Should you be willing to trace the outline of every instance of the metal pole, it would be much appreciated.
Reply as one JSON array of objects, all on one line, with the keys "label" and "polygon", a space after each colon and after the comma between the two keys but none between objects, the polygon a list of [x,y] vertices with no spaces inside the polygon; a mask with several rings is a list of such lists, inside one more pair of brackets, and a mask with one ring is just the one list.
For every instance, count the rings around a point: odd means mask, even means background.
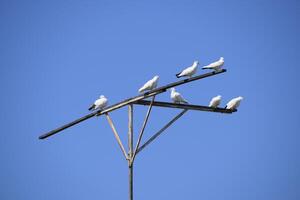
[{"label": "metal pole", "polygon": [[129,200],[133,200],[133,164],[130,164],[129,167]]},{"label": "metal pole", "polygon": [[129,200],[133,200],[133,164],[132,160],[133,154],[133,105],[131,104],[129,104],[128,111],[128,120],[129,118],[128,125],[128,143],[129,151],[128,155],[129,159],[128,159],[129,177]]}]

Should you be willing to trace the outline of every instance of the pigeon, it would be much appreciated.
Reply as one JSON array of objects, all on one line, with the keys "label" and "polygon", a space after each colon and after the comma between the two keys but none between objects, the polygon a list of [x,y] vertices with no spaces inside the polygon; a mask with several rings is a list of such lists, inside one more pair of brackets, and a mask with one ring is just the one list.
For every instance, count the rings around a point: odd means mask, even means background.
[{"label": "pigeon", "polygon": [[240,104],[241,100],[243,100],[243,97],[239,96],[240,97],[237,97],[229,101],[226,106],[225,109],[229,109],[232,110],[237,109],[237,108]]},{"label": "pigeon", "polygon": [[88,110],[92,111],[90,110],[102,109],[106,106],[108,102],[107,98],[103,95],[101,95],[100,98],[95,101],[93,105],[91,105],[89,109]]},{"label": "pigeon", "polygon": [[221,58],[217,61],[210,64],[206,66],[202,67],[202,69],[212,69],[216,71],[219,71],[222,66],[223,66],[224,62],[224,58],[223,57],[219,57]]},{"label": "pigeon", "polygon": [[155,75],[157,76],[155,76],[150,80],[143,85],[138,91],[140,92],[138,93],[141,93],[147,90],[151,90],[157,87],[158,79],[159,81],[159,76]]},{"label": "pigeon", "polygon": [[177,79],[178,78],[186,76],[191,77],[196,73],[198,65],[199,65],[199,61],[194,61],[192,66],[189,67],[185,69],[181,72],[177,74],[176,75]]},{"label": "pigeon", "polygon": [[210,102],[209,107],[216,108],[218,107],[221,101],[221,95],[219,95],[217,96],[212,98]]},{"label": "pigeon", "polygon": [[170,96],[173,102],[176,103],[180,104],[181,103],[187,103],[185,104],[189,103],[184,99],[180,93],[175,91],[175,88],[171,88],[171,94]]}]

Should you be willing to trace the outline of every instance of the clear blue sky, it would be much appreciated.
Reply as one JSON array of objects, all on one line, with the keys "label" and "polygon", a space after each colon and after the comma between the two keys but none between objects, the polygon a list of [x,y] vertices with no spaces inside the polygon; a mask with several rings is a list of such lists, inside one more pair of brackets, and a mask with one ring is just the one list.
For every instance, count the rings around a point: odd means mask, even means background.
[{"label": "clear blue sky", "polygon": [[[127,164],[124,160],[106,120],[102,117],[92,119],[43,141],[37,139],[40,134],[88,113],[87,108],[100,94],[107,95],[111,104],[137,94],[137,88],[158,73],[161,85],[176,81],[174,74],[197,59],[203,66],[223,56],[228,73],[176,88],[192,103],[206,105],[214,95],[223,95],[223,105],[232,98],[241,95],[244,99],[238,112],[232,115],[197,112],[190,111],[136,159],[135,174],[135,198],[146,200],[160,199],[253,200],[300,200],[299,115],[299,36],[300,2],[295,0],[267,1],[66,1],[0,1],[0,81],[1,85],[0,182],[0,199],[11,200],[36,200],[127,199]],[[154,108],[145,132],[146,139],[179,111]],[[111,114],[125,144],[127,134],[127,109],[124,108]],[[136,107],[135,134],[139,129],[146,107]],[[169,92],[158,97],[159,100],[169,101]]]}]

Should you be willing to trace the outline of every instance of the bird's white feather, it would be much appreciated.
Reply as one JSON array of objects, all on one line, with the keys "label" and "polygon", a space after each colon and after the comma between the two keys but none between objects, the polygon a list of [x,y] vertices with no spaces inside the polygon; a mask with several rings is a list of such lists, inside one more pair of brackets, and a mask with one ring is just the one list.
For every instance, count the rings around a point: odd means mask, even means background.
[{"label": "bird's white feather", "polygon": [[229,101],[226,105],[226,109],[232,109],[230,110],[237,109],[239,106],[242,99],[243,101],[243,97],[237,97]]},{"label": "bird's white feather", "polygon": [[224,58],[222,57],[217,61],[212,63],[206,66],[202,67],[202,69],[212,69],[216,71],[220,70],[220,69],[224,64]]},{"label": "bird's white feather", "polygon": [[211,99],[210,104],[209,102],[209,107],[215,108],[219,106],[221,102],[221,96],[219,95]]},{"label": "bird's white feather", "polygon": [[95,109],[101,109],[105,107],[106,107],[108,101],[106,97],[102,97],[102,98],[97,99],[94,104],[95,106],[94,110]]},{"label": "bird's white feather", "polygon": [[180,93],[175,91],[175,88],[172,88],[171,90],[171,94],[170,96],[173,102],[176,103],[186,103],[188,102],[184,99]]},{"label": "bird's white feather", "polygon": [[177,77],[189,76],[190,77],[194,75],[197,71],[197,68],[199,63],[198,61],[194,61],[193,65],[189,67],[188,67],[181,72],[179,73]]},{"label": "bird's white feather", "polygon": [[157,87],[158,79],[159,81],[159,76],[156,76],[154,77],[150,80],[145,83],[139,90],[140,93],[145,91],[148,90],[152,90]]}]

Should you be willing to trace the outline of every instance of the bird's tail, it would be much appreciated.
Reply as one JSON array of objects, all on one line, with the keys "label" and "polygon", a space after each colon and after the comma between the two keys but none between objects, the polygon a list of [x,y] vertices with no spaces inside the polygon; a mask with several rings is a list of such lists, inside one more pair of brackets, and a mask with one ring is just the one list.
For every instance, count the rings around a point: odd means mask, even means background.
[{"label": "bird's tail", "polygon": [[202,69],[208,69],[209,67],[210,66],[206,66],[202,67]]},{"label": "bird's tail", "polygon": [[180,78],[181,77],[180,74],[182,73],[179,73],[175,75],[177,76],[175,77]]},{"label": "bird's tail", "polygon": [[90,106],[88,110],[91,111],[95,106],[96,105],[91,105],[93,106]]},{"label": "bird's tail", "polygon": [[183,103],[188,104],[189,104],[188,101],[184,100],[183,99]]},{"label": "bird's tail", "polygon": [[143,87],[139,89],[138,92],[140,93],[144,92],[145,89]]}]

